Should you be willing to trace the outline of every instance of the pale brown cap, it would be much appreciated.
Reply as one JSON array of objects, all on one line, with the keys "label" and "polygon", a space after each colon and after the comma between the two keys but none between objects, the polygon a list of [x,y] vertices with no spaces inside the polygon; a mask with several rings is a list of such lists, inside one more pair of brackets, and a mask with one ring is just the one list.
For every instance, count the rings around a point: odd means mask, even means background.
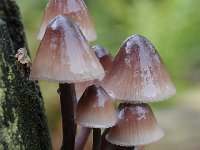
[{"label": "pale brown cap", "polygon": [[[92,48],[95,54],[99,60],[104,69],[106,75],[107,71],[111,68],[112,65],[112,62],[113,58],[107,49],[102,47],[103,46],[101,46],[95,45],[97,46],[93,46]],[[101,85],[101,80],[96,79],[96,80],[81,82],[75,84],[75,88],[76,92],[77,100],[79,100],[81,96],[87,87],[92,84]]]},{"label": "pale brown cap", "polygon": [[110,129],[111,128],[107,128],[107,130],[106,128],[101,136],[101,150],[144,150],[145,148],[145,146],[140,146],[142,145],[138,146],[130,146],[132,147],[121,146],[109,143],[106,139],[106,135],[107,135]]},{"label": "pale brown cap", "polygon": [[103,88],[100,86],[94,85],[90,85],[85,91],[78,102],[76,108],[76,122],[81,125],[85,127],[96,128],[107,128],[115,125],[117,120],[117,110],[115,109],[113,101]]},{"label": "pale brown cap", "polygon": [[78,26],[67,18],[61,15],[59,15],[53,20],[47,28],[47,30],[37,52],[36,57],[31,68],[30,79],[35,80],[49,80],[56,81],[62,83],[70,83],[81,82],[90,80],[99,79],[104,77],[104,72],[103,68],[96,57],[94,53],[91,51],[89,46],[81,31]]},{"label": "pale brown cap", "polygon": [[126,39],[119,51],[113,62],[113,64],[111,68],[105,77],[102,85],[106,90],[114,99],[123,100],[130,103],[139,102],[149,102],[158,101],[170,98],[172,96],[176,93],[176,89],[171,81],[170,77],[162,60],[154,47],[148,39],[143,36],[136,34]]},{"label": "pale brown cap", "polygon": [[50,21],[58,15],[64,15],[68,17],[74,22],[79,25],[84,35],[88,41],[92,41],[96,40],[96,33],[93,22],[86,6],[83,0],[49,0],[49,1],[46,7],[42,22],[40,29],[40,31],[38,35],[38,39],[40,40],[43,38],[46,28]]},{"label": "pale brown cap", "polygon": [[118,118],[118,122],[115,126],[111,128],[109,133],[107,134],[106,138],[110,143],[122,146],[126,146],[129,147],[136,145],[143,145],[152,143],[162,138],[164,134],[163,130],[159,127],[152,111],[148,104],[122,104],[120,108],[119,109]]}]

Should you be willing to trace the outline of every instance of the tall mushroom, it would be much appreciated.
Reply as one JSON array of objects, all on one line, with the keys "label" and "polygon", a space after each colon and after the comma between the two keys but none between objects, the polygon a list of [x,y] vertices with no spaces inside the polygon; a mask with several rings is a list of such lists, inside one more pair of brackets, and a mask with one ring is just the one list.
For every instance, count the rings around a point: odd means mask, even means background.
[{"label": "tall mushroom", "polygon": [[68,17],[80,27],[84,35],[88,41],[92,41],[96,40],[96,31],[95,31],[93,23],[88,11],[88,10],[83,0],[49,0],[44,14],[42,24],[41,23],[40,31],[37,38],[41,40],[44,35],[46,28],[49,23],[52,19],[58,15],[63,15]]},{"label": "tall mushroom", "polygon": [[[169,98],[175,94],[176,92],[175,88],[172,82],[164,64],[162,60],[154,47],[148,39],[138,34],[135,34],[125,40],[114,60],[112,67],[105,77],[103,82],[103,86],[110,95],[114,97],[114,99],[123,100],[130,103],[139,102],[151,102],[163,100]],[[124,88],[118,88],[122,86]]]},{"label": "tall mushroom", "polygon": [[[149,40],[143,36],[136,34],[126,39],[120,49],[114,60],[111,68],[104,78],[103,82],[103,86],[110,95],[115,99],[119,100],[123,103],[133,103],[131,104],[122,104],[120,108],[119,107],[118,121],[117,125],[111,128],[107,136],[108,141],[113,144],[130,147],[137,145],[143,145],[148,144],[154,142],[162,137],[164,133],[158,126],[153,114],[150,108],[147,104],[141,104],[144,103],[158,101],[168,98],[172,96],[176,93],[175,87],[171,81],[170,77],[163,62],[156,50]],[[149,120],[149,124],[147,123]]]},{"label": "tall mushroom", "polygon": [[59,15],[55,18],[54,18],[48,26],[44,36],[37,52],[36,57],[31,68],[30,79],[35,80],[45,80],[54,81],[59,83],[60,91],[61,109],[62,113],[63,133],[63,142],[62,149],[74,149],[75,134],[74,133],[75,129],[74,118],[74,101],[76,101],[75,88],[73,83],[96,79],[104,77],[104,71],[101,65],[93,52],[91,51],[87,41],[79,28],[75,23],[71,22],[68,18],[61,15]]}]

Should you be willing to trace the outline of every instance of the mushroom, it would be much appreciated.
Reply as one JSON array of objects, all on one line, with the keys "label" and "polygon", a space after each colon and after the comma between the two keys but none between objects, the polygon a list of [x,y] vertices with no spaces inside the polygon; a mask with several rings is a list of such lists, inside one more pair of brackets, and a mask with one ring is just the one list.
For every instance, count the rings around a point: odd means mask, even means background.
[{"label": "mushroom", "polygon": [[77,104],[76,109],[76,122],[82,126],[85,127],[93,128],[93,149],[97,149],[99,150],[100,146],[101,134],[101,128],[107,128],[111,127],[115,125],[117,120],[117,111],[114,106],[113,100],[111,98],[107,93],[101,86],[93,84],[86,88],[86,89]]},{"label": "mushroom", "polygon": [[[113,58],[107,49],[104,48],[100,46],[96,45],[97,46],[93,46],[92,49],[99,60],[104,69],[105,73],[106,74],[111,67]],[[87,87],[92,84],[101,84],[102,80],[101,79],[97,79],[96,80],[86,81],[84,82],[80,82],[75,84],[75,88],[76,92],[77,100],[79,100],[81,96]]]},{"label": "mushroom", "polygon": [[70,83],[81,82],[95,79],[99,79],[104,77],[104,71],[101,65],[98,60],[94,54],[91,50],[86,40],[78,26],[69,20],[68,18],[61,15],[59,15],[55,18],[54,18],[47,28],[47,29],[37,52],[36,57],[31,68],[31,72],[30,77],[33,80],[45,80],[56,81],[60,83]]},{"label": "mushroom", "polygon": [[[112,64],[112,60],[113,58],[107,49],[103,48],[102,46],[96,45],[97,46],[93,46],[92,49],[99,60],[104,69],[105,73],[109,70]],[[80,133],[77,134],[75,146],[75,150],[80,150],[85,144],[87,140],[91,130],[90,129],[90,128],[85,127],[81,127]],[[96,80],[87,81],[83,82],[75,83],[75,87],[77,100],[79,100],[85,90],[89,85],[94,84],[98,85],[101,84],[101,80],[100,79],[96,79]],[[93,137],[97,137],[99,136],[95,136]],[[93,140],[96,141],[98,140]]]},{"label": "mushroom", "polygon": [[119,51],[113,62],[112,68],[109,71],[105,77],[102,85],[106,90],[114,99],[123,100],[130,103],[139,102],[152,102],[167,99],[174,95],[176,92],[175,88],[172,82],[164,64],[162,60],[154,47],[148,39],[138,34],[136,34],[126,39]]},{"label": "mushroom", "polygon": [[74,121],[74,103],[76,103],[75,87],[73,83],[96,79],[104,77],[104,71],[101,65],[93,52],[91,51],[87,41],[79,28],[75,23],[71,22],[68,18],[61,15],[59,15],[51,21],[47,28],[36,55],[36,57],[31,68],[30,79],[33,80],[45,80],[54,81],[59,83],[60,98],[61,104],[62,121],[63,129],[63,141],[61,149],[74,149],[75,136],[75,132],[76,128]]},{"label": "mushroom", "polygon": [[164,133],[162,129],[158,126],[157,122],[151,109],[147,104],[141,103],[143,104],[123,104],[119,107],[118,120],[118,124],[113,127],[110,130],[106,137],[106,138],[110,143],[122,146],[126,146],[129,147],[137,145],[143,145],[152,143],[158,140],[163,137]]},{"label": "mushroom", "polygon": [[160,139],[164,134],[163,130],[158,126],[155,118],[152,111],[148,105],[143,103],[158,101],[163,100],[169,98],[175,94],[176,90],[172,82],[164,64],[162,60],[157,52],[154,47],[148,39],[143,36],[136,34],[126,39],[122,45],[117,55],[114,60],[111,68],[106,75],[103,81],[102,85],[110,95],[115,99],[121,100],[119,101],[125,104],[120,105],[118,117],[118,122],[115,126],[111,128],[107,136],[107,139],[110,143],[122,146],[132,147],[138,145],[143,145],[151,143],[156,141]]},{"label": "mushroom", "polygon": [[43,18],[42,25],[41,23],[40,31],[38,35],[38,39],[41,40],[43,37],[47,26],[52,19],[58,15],[63,15],[69,17],[71,20],[79,25],[83,33],[88,41],[92,41],[96,40],[96,32],[94,28],[94,25],[92,21],[91,17],[85,4],[83,0],[49,0],[47,5],[45,11]]}]

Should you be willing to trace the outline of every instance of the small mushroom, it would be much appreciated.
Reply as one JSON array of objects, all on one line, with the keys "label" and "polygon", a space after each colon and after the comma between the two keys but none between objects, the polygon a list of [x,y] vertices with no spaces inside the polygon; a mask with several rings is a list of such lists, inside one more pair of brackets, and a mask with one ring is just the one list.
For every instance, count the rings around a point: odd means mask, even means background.
[{"label": "small mushroom", "polygon": [[150,107],[146,104],[142,103],[143,104],[122,104],[119,108],[118,119],[118,123],[113,127],[110,130],[106,137],[106,138],[110,143],[122,146],[131,147],[137,145],[144,145],[152,143],[162,138],[164,134],[163,130],[159,127],[152,111]]},{"label": "small mushroom", "polygon": [[40,29],[40,31],[38,35],[38,39],[40,40],[43,38],[46,28],[51,20],[58,15],[63,15],[68,17],[74,22],[78,25],[79,25],[84,35],[88,41],[92,41],[96,40],[96,31],[95,31],[93,22],[86,6],[83,0],[49,0],[48,4],[47,4]]},{"label": "small mushroom", "polygon": [[115,125],[117,120],[117,111],[114,106],[113,100],[111,98],[101,86],[95,85],[93,84],[88,87],[87,88],[81,97],[77,104],[76,109],[76,122],[82,126],[85,127],[93,128],[93,150],[100,150],[101,144],[101,128],[107,128],[111,127]]},{"label": "small mushroom", "polygon": [[87,87],[77,104],[76,109],[76,122],[81,125],[85,127],[96,128],[107,128],[111,127],[115,125],[117,120],[117,111],[114,106],[113,100],[101,86],[92,84],[88,87]]}]

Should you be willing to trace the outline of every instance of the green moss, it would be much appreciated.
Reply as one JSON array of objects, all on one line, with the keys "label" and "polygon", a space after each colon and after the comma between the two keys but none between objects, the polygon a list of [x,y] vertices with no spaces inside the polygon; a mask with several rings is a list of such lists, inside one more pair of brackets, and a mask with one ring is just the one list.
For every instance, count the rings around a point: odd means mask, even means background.
[{"label": "green moss", "polygon": [[33,82],[28,79],[30,69],[26,68],[19,69],[17,65],[14,57],[17,49],[22,47],[26,47],[26,40],[24,37],[23,27],[20,18],[18,8],[13,0],[2,0],[0,3],[0,18],[3,18],[8,24],[8,29],[4,22],[0,20],[0,150],[51,150],[50,136],[49,135],[46,118],[44,111],[43,101],[41,95],[37,82]]},{"label": "green moss", "polygon": [[[4,144],[4,149],[13,150],[21,150],[25,148],[15,142],[15,138],[14,140],[13,135],[17,134],[18,127],[17,126],[18,122],[17,124],[18,120],[16,116],[14,123],[9,123],[9,128],[4,127],[6,128],[4,128],[0,131],[3,138],[3,139],[0,140],[2,141],[6,141],[6,149]],[[20,136],[18,136],[19,140],[21,139]]]},{"label": "green moss", "polygon": [[[0,80],[0,106],[2,105],[3,101],[5,98],[5,86],[2,80]],[[3,111],[2,107],[0,107],[0,122],[2,119],[1,118],[3,118]],[[1,68],[0,69],[0,79],[2,78],[3,74]],[[2,66],[1,60],[0,62],[0,66]],[[0,129],[0,133],[1,135],[1,131]]]},{"label": "green moss", "polygon": [[12,69],[13,68],[9,67],[8,78],[7,76],[8,80],[11,80],[15,79],[15,76],[13,72],[12,73]]}]

